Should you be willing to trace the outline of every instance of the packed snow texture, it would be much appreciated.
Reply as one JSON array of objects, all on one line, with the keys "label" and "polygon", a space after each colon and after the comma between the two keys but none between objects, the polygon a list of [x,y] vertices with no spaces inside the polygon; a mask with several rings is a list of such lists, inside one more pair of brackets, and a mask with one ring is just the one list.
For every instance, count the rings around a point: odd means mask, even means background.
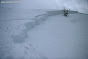
[{"label": "packed snow texture", "polygon": [[33,10],[26,9],[28,10],[15,10],[7,8],[3,11],[3,7],[1,10],[0,8],[1,13],[0,11],[0,59],[87,59],[88,53],[87,42],[88,37],[87,37],[88,32],[87,30],[88,16],[87,14],[83,14],[76,11],[69,11],[69,13],[67,17],[63,16],[63,12],[60,10],[61,11],[55,10],[39,10],[41,9],[36,10],[32,9]]}]

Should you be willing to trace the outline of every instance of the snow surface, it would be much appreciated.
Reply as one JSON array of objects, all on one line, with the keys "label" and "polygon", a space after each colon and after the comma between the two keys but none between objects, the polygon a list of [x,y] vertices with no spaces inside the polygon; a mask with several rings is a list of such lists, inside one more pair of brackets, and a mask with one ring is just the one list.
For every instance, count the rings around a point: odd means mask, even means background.
[{"label": "snow surface", "polygon": [[[70,11],[68,17],[63,16],[63,13],[64,12],[55,10],[56,11],[48,10],[39,10],[41,9],[36,10],[32,9],[33,10],[18,10],[8,9],[8,8],[4,10],[4,11],[0,9],[0,10],[4,12],[1,12],[0,15],[0,58],[3,59],[87,59],[88,51],[87,45],[87,41],[88,37],[87,38],[88,30],[87,32],[88,15],[79,13],[76,11]],[[11,11],[8,11],[9,10]],[[4,16],[6,17],[3,17]]]}]

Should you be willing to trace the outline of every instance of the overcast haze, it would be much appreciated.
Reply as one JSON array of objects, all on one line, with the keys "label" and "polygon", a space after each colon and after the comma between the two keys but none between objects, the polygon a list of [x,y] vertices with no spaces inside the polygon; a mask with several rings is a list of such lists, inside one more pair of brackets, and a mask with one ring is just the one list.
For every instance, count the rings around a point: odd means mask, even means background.
[{"label": "overcast haze", "polygon": [[[24,3],[18,4],[14,4],[18,6],[15,7],[26,9],[63,9],[64,7],[68,9],[74,10],[85,13],[88,13],[88,0],[14,0],[17,1],[21,1]],[[9,6],[10,8],[10,4],[8,4]],[[3,1],[4,0],[2,0],[2,1]],[[6,6],[7,6],[7,5],[6,4]]]},{"label": "overcast haze", "polygon": [[20,6],[27,9],[63,9],[64,7],[68,9],[75,10],[82,12],[88,12],[88,0],[23,0],[23,4]]}]

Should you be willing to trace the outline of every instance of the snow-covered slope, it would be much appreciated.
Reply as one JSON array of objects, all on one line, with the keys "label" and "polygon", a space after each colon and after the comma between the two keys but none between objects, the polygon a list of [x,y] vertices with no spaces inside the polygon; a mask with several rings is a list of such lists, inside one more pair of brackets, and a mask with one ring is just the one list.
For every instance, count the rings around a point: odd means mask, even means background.
[{"label": "snow-covered slope", "polygon": [[[84,58],[86,53],[84,53],[88,50],[85,49],[85,44],[87,37],[87,29],[84,28],[88,27],[84,24],[86,23],[87,25],[88,20],[86,19],[81,19],[80,16],[83,17],[83,15],[77,14],[71,14],[73,15],[69,15],[69,17],[65,17],[61,15],[58,15],[47,18],[49,19],[40,25],[41,26],[36,27],[36,29],[33,29],[30,33],[29,31],[29,35],[32,41],[34,46],[38,48],[35,49],[37,49],[42,53],[48,57],[50,59],[86,59]],[[87,16],[84,17],[88,18]]]},{"label": "snow-covered slope", "polygon": [[23,10],[18,12],[18,10],[12,10],[12,12],[9,11],[6,16],[7,17],[1,17],[5,15],[3,11],[1,14],[2,14],[0,18],[0,57],[3,59],[87,59],[87,57],[86,57],[88,53],[87,52],[87,42],[86,42],[88,38],[87,36],[88,30],[87,32],[88,15],[83,14],[79,13],[76,11],[70,11],[68,17],[64,17],[62,11],[56,11],[38,10]]}]

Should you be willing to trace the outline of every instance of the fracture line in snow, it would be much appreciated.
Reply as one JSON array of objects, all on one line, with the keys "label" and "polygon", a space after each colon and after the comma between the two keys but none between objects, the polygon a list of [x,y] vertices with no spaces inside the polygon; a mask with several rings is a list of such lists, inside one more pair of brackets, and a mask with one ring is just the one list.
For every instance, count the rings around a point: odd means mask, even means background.
[{"label": "fracture line in snow", "polygon": [[13,42],[16,43],[23,43],[28,36],[27,33],[28,31],[38,25],[42,22],[46,20],[48,18],[48,14],[46,13],[41,15],[35,16],[34,20],[33,18],[32,20],[34,21],[30,22],[24,24],[26,28],[27,29],[24,29],[22,33],[18,35],[12,35]]},{"label": "fracture line in snow", "polygon": [[47,12],[47,13],[35,16],[36,17],[32,19],[33,21],[25,23],[24,25],[26,29],[23,30],[22,33],[21,33],[18,35],[12,35],[13,42],[16,43],[21,43],[25,42],[25,39],[28,38],[27,32],[32,29],[38,25],[40,25],[40,23],[41,23],[46,20],[48,20],[46,19],[50,16],[53,16],[59,14],[59,11],[57,14],[57,10],[55,13],[55,11],[53,12]]}]

